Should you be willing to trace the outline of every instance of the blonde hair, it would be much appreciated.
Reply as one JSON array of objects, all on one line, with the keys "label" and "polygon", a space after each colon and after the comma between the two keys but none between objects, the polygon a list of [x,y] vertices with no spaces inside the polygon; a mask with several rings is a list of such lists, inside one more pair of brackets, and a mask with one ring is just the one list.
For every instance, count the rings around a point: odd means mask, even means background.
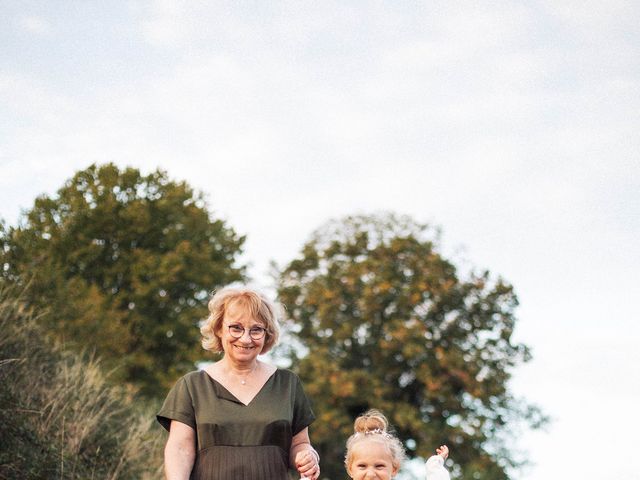
[{"label": "blonde hair", "polygon": [[353,447],[363,441],[378,441],[384,444],[389,451],[394,469],[398,470],[406,457],[405,450],[400,440],[393,434],[389,432],[389,424],[385,416],[379,410],[371,409],[358,417],[354,423],[354,433],[348,439],[346,444],[345,467],[349,470],[353,460]]},{"label": "blonde hair", "polygon": [[209,315],[200,329],[202,336],[202,345],[205,350],[216,352],[224,352],[220,334],[225,313],[231,305],[240,307],[252,317],[262,322],[266,330],[265,339],[261,354],[267,353],[277,342],[279,337],[279,311],[275,304],[260,292],[247,287],[225,287],[214,294],[208,304]]}]

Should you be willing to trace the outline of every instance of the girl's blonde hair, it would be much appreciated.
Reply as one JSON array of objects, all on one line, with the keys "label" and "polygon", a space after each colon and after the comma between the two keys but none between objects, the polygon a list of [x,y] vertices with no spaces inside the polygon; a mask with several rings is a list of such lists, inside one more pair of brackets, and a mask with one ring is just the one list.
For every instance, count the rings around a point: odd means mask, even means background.
[{"label": "girl's blonde hair", "polygon": [[204,349],[214,352],[223,352],[220,333],[226,310],[232,305],[243,309],[252,317],[263,323],[266,331],[262,354],[266,353],[277,343],[279,336],[279,324],[280,310],[265,295],[250,288],[244,287],[237,288],[231,287],[225,287],[214,294],[208,304],[209,315],[200,329],[202,336],[202,345]]},{"label": "girl's blonde hair", "polygon": [[346,445],[345,466],[348,472],[353,461],[353,447],[363,441],[378,441],[384,444],[388,448],[394,469],[398,470],[406,457],[405,450],[400,440],[394,434],[389,432],[389,424],[385,416],[379,410],[371,409],[359,416],[354,423],[354,433],[349,438]]}]

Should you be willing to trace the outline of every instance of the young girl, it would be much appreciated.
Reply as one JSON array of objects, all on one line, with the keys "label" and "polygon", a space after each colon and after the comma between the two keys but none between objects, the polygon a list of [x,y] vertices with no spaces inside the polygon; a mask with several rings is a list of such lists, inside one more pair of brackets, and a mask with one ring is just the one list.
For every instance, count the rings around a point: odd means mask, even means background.
[{"label": "young girl", "polygon": [[[354,434],[347,440],[347,450],[345,460],[345,466],[350,477],[355,480],[390,480],[397,474],[406,456],[403,446],[399,439],[388,432],[388,423],[386,417],[380,412],[376,410],[370,410],[357,418],[354,423]],[[445,444],[436,449],[437,454],[427,459],[427,480],[450,480],[449,474],[444,467],[444,461],[448,455],[448,449]]]}]

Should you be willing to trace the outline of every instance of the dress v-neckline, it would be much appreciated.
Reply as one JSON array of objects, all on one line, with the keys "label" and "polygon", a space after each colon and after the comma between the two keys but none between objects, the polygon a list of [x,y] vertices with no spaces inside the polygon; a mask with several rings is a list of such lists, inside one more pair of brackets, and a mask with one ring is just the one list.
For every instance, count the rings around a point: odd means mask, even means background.
[{"label": "dress v-neckline", "polygon": [[231,397],[226,399],[236,402],[246,407],[250,406],[254,401],[265,389],[265,388],[275,376],[278,370],[277,367],[269,376],[262,385],[253,397],[246,403],[241,400],[226,386],[221,382],[209,374],[205,369],[201,371],[218,387],[222,389]]}]

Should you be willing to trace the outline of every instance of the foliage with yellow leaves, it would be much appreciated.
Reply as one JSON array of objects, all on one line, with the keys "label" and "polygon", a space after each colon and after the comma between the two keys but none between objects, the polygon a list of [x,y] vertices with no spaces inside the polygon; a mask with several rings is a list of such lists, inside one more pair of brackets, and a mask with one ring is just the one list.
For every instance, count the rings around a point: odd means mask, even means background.
[{"label": "foliage with yellow leaves", "polygon": [[514,366],[530,358],[528,347],[512,341],[517,300],[511,285],[484,272],[461,277],[455,265],[440,254],[436,233],[409,218],[389,214],[376,216],[355,216],[330,222],[315,232],[303,248],[300,256],[287,265],[279,278],[279,295],[290,316],[291,331],[309,352],[303,356],[291,351],[294,369],[298,370],[319,417],[312,427],[312,437],[321,454],[323,477],[335,479],[345,477],[342,461],[345,440],[352,432],[353,418],[369,408],[379,408],[388,415],[411,456],[429,456],[438,445],[446,443],[455,451],[453,472],[458,478],[504,480],[516,460],[503,440],[503,433],[523,419],[534,428],[543,417],[536,408],[515,400],[506,387]]}]

